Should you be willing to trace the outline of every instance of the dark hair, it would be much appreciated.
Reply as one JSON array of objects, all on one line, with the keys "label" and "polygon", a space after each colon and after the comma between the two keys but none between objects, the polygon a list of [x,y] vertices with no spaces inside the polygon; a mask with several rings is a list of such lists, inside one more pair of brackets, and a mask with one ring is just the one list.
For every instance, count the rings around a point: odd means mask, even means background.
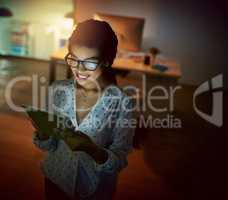
[{"label": "dark hair", "polygon": [[93,48],[98,48],[101,54],[101,58],[108,62],[111,66],[113,64],[113,60],[115,59],[117,51],[118,40],[115,33],[107,22],[90,19],[89,19],[78,24],[76,28],[69,39],[69,44],[68,48],[70,52],[71,45],[76,44],[85,46]]}]

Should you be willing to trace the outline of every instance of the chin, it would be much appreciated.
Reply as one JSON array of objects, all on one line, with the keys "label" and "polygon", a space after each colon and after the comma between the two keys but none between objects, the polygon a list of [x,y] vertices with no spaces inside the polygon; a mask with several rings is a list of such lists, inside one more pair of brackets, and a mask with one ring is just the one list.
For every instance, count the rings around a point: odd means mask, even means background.
[{"label": "chin", "polygon": [[81,86],[86,89],[90,89],[93,88],[93,85],[91,85],[91,81],[87,80],[81,80],[76,77],[73,78],[76,80],[77,84]]}]

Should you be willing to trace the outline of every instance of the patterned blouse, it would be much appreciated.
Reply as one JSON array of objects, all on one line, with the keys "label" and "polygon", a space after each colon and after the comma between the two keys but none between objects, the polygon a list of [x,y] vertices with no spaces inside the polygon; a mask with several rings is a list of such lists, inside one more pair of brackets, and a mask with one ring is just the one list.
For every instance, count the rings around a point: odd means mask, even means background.
[{"label": "patterned blouse", "polygon": [[[52,93],[49,103],[49,110],[51,108],[55,114],[67,115],[68,123],[72,124],[74,131],[79,130],[87,135],[98,145],[108,152],[108,159],[102,164],[98,164],[93,160],[91,156],[84,152],[80,151],[71,151],[63,140],[57,140],[51,137],[47,140],[40,140],[34,132],[33,137],[33,143],[42,150],[48,152],[47,155],[41,164],[41,169],[45,176],[62,189],[69,197],[73,197],[76,191],[80,195],[82,199],[90,197],[97,192],[98,188],[101,187],[108,188],[101,191],[107,195],[111,195],[110,188],[114,188],[116,183],[118,172],[122,169],[127,166],[127,155],[132,148],[132,142],[134,134],[134,124],[131,124],[134,114],[133,110],[134,104],[133,100],[124,93],[119,87],[112,85],[106,87],[101,96],[79,125],[76,118],[76,100],[75,96],[76,92],[76,81],[71,79],[65,80],[55,81],[49,89],[51,89]],[[105,199],[112,199],[106,196]]]}]

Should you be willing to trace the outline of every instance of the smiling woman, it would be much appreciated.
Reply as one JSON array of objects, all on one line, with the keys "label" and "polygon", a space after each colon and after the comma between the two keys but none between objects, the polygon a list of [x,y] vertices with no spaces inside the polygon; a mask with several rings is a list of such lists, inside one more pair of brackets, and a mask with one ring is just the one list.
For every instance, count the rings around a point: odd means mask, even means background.
[{"label": "smiling woman", "polygon": [[[37,131],[34,137],[34,143],[40,148],[50,152],[42,165],[42,170],[46,178],[46,191],[50,191],[50,186],[62,191],[68,196],[78,199],[85,199],[89,200],[96,199],[111,200],[115,191],[118,175],[121,169],[127,166],[127,156],[132,147],[132,142],[134,134],[134,127],[121,127],[116,121],[130,120],[134,117],[133,112],[134,104],[132,99],[126,95],[124,91],[117,86],[115,76],[112,70],[111,66],[116,55],[117,47],[117,37],[108,23],[94,20],[88,20],[79,24],[73,33],[69,40],[69,52],[65,58],[66,63],[71,69],[73,73],[73,80],[64,80],[54,82],[52,86],[54,93],[61,93],[61,96],[53,95],[54,109],[53,110],[57,113],[61,111],[60,115],[67,116],[74,126],[70,133],[66,130],[64,139],[58,140],[51,138],[42,141],[38,136],[42,134]],[[53,196],[49,194],[47,198],[54,199],[55,193]],[[48,184],[50,180],[54,184]]]}]

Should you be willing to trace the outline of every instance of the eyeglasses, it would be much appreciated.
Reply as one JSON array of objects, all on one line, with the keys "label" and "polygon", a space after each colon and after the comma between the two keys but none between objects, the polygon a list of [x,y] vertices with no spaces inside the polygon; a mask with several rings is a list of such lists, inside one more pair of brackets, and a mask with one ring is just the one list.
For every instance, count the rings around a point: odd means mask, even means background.
[{"label": "eyeglasses", "polygon": [[93,71],[97,69],[97,68],[100,64],[101,63],[91,61],[83,60],[81,60],[73,58],[71,54],[69,53],[65,56],[65,60],[66,64],[73,68],[79,68],[79,66],[81,63],[83,67],[87,70]]}]

